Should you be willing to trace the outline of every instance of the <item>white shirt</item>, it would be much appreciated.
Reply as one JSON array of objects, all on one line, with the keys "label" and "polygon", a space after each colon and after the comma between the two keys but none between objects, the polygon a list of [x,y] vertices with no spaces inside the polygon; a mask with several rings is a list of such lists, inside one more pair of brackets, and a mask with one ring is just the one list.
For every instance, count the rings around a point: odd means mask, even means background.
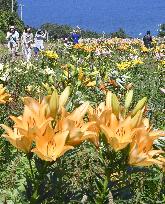
[{"label": "white shirt", "polygon": [[19,34],[16,30],[14,33],[8,32],[7,33],[6,39],[8,40],[8,45],[9,47],[11,43],[13,46],[17,46],[17,43],[19,39]]},{"label": "white shirt", "polygon": [[31,33],[27,33],[23,32],[21,39],[23,45],[24,44],[26,45],[29,44],[33,42],[33,34]]},{"label": "white shirt", "polygon": [[45,34],[36,34],[35,37],[34,41],[35,43],[34,47],[38,47],[37,48],[42,50],[43,48],[44,50],[44,40],[46,36]]}]

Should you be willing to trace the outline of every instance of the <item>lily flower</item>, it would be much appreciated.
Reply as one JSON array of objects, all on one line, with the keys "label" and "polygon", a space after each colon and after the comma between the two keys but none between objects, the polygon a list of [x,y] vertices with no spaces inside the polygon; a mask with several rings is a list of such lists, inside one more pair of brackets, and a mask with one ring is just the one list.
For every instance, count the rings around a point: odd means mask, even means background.
[{"label": "lily flower", "polygon": [[48,123],[50,123],[53,119],[50,117],[47,118],[46,114],[46,110],[47,106],[45,105],[40,104],[39,102],[32,98],[29,97],[25,98],[24,97],[24,102],[26,105],[25,104],[23,115],[18,117],[12,116],[9,117],[15,122],[14,127],[18,129],[21,134],[26,136],[29,137],[34,138],[37,131],[39,131],[42,135],[42,132],[44,132],[46,127]]},{"label": "lily flower", "polygon": [[34,152],[40,158],[43,160],[52,162],[53,161],[54,161],[61,156],[67,151],[74,148],[73,146],[66,145],[66,140],[68,136],[69,132],[69,131],[54,133],[54,130],[49,126],[47,126],[46,131],[42,134],[44,135],[36,135],[35,139],[36,147],[31,151]]},{"label": "lily flower", "polygon": [[22,151],[25,153],[29,153],[31,149],[32,142],[32,138],[28,137],[26,136],[28,135],[22,135],[17,128],[13,128],[15,129],[13,130],[5,125],[1,125],[2,128],[4,128],[7,134],[3,134],[2,136],[6,138],[13,146]]},{"label": "lily flower", "polygon": [[[39,110],[37,105],[33,110],[26,106],[25,105],[23,116],[16,117],[14,116],[9,117],[15,122],[14,127],[14,131],[10,128],[5,125],[1,125],[3,129],[4,128],[6,130],[7,134],[3,135],[12,145],[26,153],[30,151],[32,142],[34,139],[35,135],[39,133],[42,134],[44,133],[48,123],[53,119],[51,118],[49,118],[47,119],[44,114],[44,110],[40,109]],[[37,111],[38,109],[38,113]]]},{"label": "lily flower", "polygon": [[56,116],[61,109],[61,108],[67,101],[69,94],[69,87],[67,87],[59,97],[56,91],[54,91],[52,95],[46,97],[40,102],[30,97],[26,97],[24,98],[24,102],[25,106],[23,116],[18,117],[11,116],[11,118],[15,123],[15,127],[19,129],[19,131],[23,134],[33,134],[33,138],[38,130],[39,131],[41,135],[42,134],[47,126]]},{"label": "lily flower", "polygon": [[84,123],[83,119],[88,109],[89,105],[88,101],[76,109],[71,113],[67,113],[64,107],[61,116],[62,117],[58,120],[55,128],[55,132],[68,131],[69,131],[67,142],[67,144],[75,146],[75,145],[79,145],[81,143],[85,140],[90,140],[94,141],[95,139],[96,133],[92,131],[89,130],[90,128],[95,122]]},{"label": "lily flower", "polygon": [[104,125],[100,125],[101,130],[105,135],[109,144],[113,147],[115,151],[118,151],[125,148],[129,143],[131,143],[136,131],[136,129],[132,129],[131,124],[131,117],[129,117],[122,121],[123,120],[118,120],[116,116],[112,113],[111,116],[111,120],[109,126]]},{"label": "lily flower", "polygon": [[9,95],[6,91],[6,88],[2,86],[4,85],[0,84],[0,104],[5,104],[9,99],[10,101],[10,93]]},{"label": "lily flower", "polygon": [[89,129],[90,131],[95,132],[96,136],[95,140],[97,141],[97,146],[99,143],[99,135],[101,131],[105,134],[108,143],[113,147],[115,151],[118,151],[123,149],[128,145],[132,143],[140,127],[143,131],[147,131],[151,139],[156,139],[158,134],[162,131],[151,131],[152,127],[150,127],[148,118],[143,118],[143,115],[145,108],[146,97],[140,100],[132,111],[128,111],[131,104],[133,96],[133,92],[131,89],[126,95],[125,103],[124,106],[121,106],[119,101],[116,95],[110,92],[108,92],[106,98],[106,102],[102,102],[94,111],[94,109],[90,107],[88,111],[88,115],[90,123],[91,122],[95,122],[95,124],[92,124]]},{"label": "lily flower", "polygon": [[153,141],[161,136],[165,135],[163,132],[159,131],[152,131],[141,128],[139,128],[136,132],[134,139],[131,144],[130,147],[129,160],[129,164],[135,166],[149,166],[155,164],[159,165],[159,166],[163,165],[163,159],[160,159],[163,157],[159,154],[164,153],[162,150],[154,150],[153,147]]}]

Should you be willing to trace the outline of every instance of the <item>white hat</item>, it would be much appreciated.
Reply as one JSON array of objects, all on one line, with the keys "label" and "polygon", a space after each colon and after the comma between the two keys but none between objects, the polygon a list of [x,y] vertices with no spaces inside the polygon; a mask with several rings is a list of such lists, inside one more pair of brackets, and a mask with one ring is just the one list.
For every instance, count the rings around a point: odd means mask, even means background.
[{"label": "white hat", "polygon": [[10,26],[10,29],[15,29],[15,26]]}]

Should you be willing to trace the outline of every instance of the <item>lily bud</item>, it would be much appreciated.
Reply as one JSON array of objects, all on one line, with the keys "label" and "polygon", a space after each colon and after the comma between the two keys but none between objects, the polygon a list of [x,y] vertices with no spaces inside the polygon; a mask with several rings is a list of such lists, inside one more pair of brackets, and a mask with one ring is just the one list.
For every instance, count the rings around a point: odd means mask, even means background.
[{"label": "lily bud", "polygon": [[140,109],[136,114],[131,120],[131,127],[134,128],[136,127],[137,128],[140,124],[142,121],[142,112]]},{"label": "lily bud", "polygon": [[46,90],[49,96],[50,95],[52,94],[52,90],[50,86],[46,83],[47,84],[42,83],[43,86]]},{"label": "lily bud", "polygon": [[109,110],[110,109],[112,108],[112,92],[110,91],[108,91],[106,97],[106,106]]},{"label": "lily bud", "polygon": [[61,94],[59,98],[59,107],[61,107],[65,105],[67,101],[70,94],[70,88],[68,85],[63,92]]},{"label": "lily bud", "polygon": [[120,109],[120,104],[118,99],[116,95],[114,94],[112,94],[112,111],[118,118]]},{"label": "lily bud", "polygon": [[59,106],[59,100],[57,90],[55,89],[52,94],[49,102],[50,114],[51,117],[55,118],[56,117]]},{"label": "lily bud", "polygon": [[133,110],[131,115],[134,116],[135,116],[137,112],[143,108],[147,100],[147,97],[145,97],[140,100],[139,101]]},{"label": "lily bud", "polygon": [[129,90],[133,87],[133,84],[132,83],[128,83],[130,84],[126,85],[126,89]]},{"label": "lily bud", "polygon": [[127,110],[130,106],[133,98],[133,90],[131,90],[127,92],[125,102],[125,107]]}]

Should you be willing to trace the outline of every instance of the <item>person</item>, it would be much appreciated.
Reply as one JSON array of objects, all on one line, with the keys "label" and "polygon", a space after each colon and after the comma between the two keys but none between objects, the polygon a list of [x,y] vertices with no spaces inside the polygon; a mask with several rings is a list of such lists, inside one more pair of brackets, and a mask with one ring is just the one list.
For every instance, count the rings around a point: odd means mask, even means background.
[{"label": "person", "polygon": [[25,27],[24,31],[21,38],[22,45],[22,49],[24,58],[28,61],[31,59],[32,53],[32,49],[33,37],[33,33],[31,32],[31,28],[29,27]]},{"label": "person", "polygon": [[151,48],[152,46],[152,37],[150,31],[147,31],[146,35],[143,37],[143,41],[146,48]]},{"label": "person", "polygon": [[79,43],[80,33],[79,35],[78,31],[73,30],[72,35],[71,33],[71,37],[73,41],[73,43],[74,45]]},{"label": "person", "polygon": [[39,51],[44,49],[44,40],[46,37],[46,33],[44,33],[40,28],[36,33],[34,40],[34,50],[35,56],[37,56],[39,52]]},{"label": "person", "polygon": [[69,47],[70,45],[70,41],[69,43],[68,37],[66,37],[63,39],[64,45],[65,47]]},{"label": "person", "polygon": [[10,28],[8,32],[7,31],[7,35],[6,38],[8,42],[8,46],[9,52],[12,58],[12,59],[16,57],[18,55],[19,43],[19,34],[16,30],[14,26],[10,26]]}]

